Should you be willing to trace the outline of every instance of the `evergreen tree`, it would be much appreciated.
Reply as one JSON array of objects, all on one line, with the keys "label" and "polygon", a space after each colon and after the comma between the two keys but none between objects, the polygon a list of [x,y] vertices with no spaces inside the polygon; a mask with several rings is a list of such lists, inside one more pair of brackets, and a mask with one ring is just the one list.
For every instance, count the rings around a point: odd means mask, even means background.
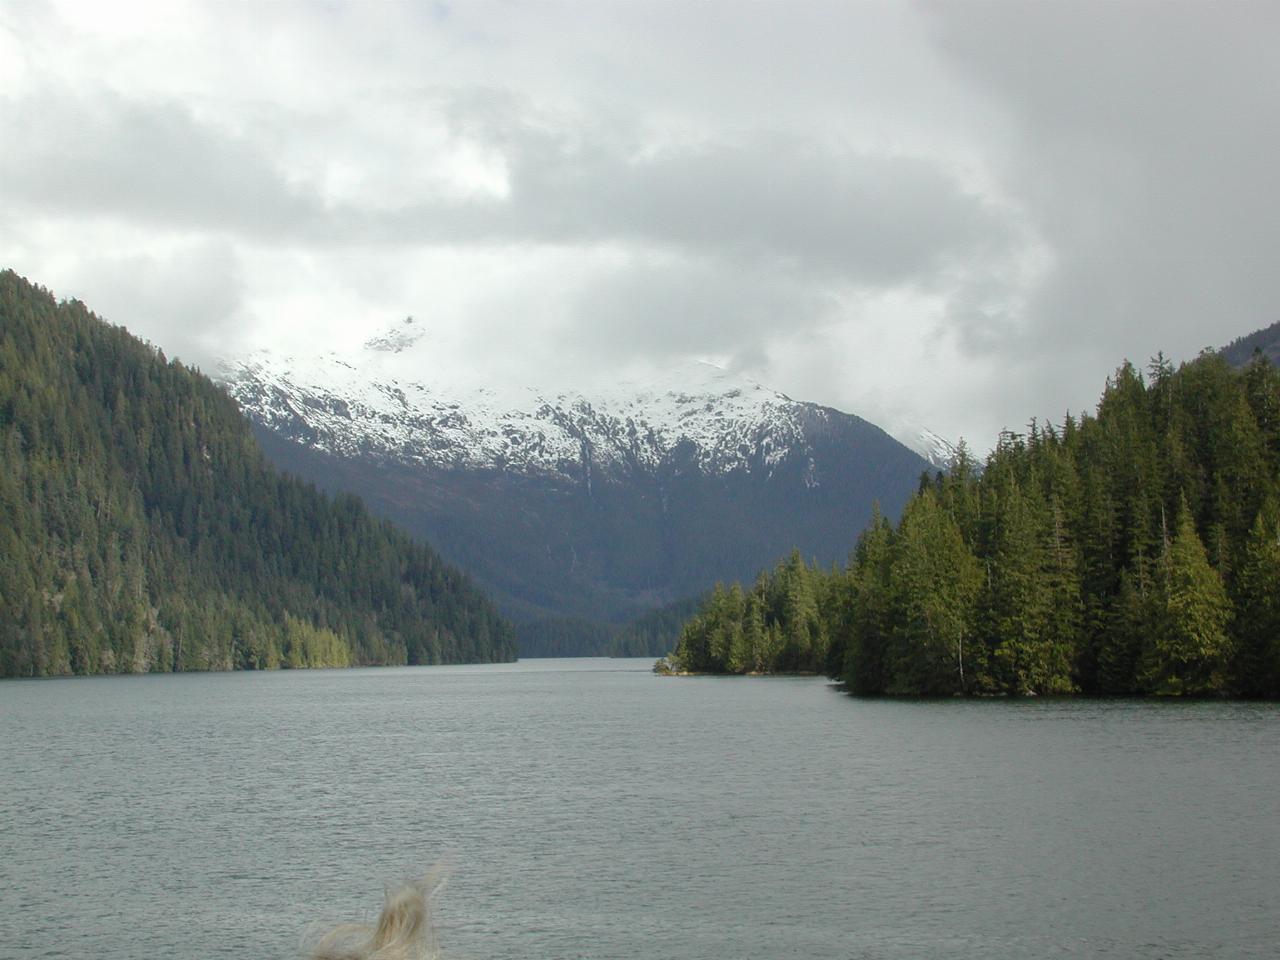
[{"label": "evergreen tree", "polygon": [[979,564],[963,540],[957,523],[943,510],[932,490],[926,490],[906,507],[894,545],[892,596],[893,635],[891,640],[889,693],[951,694],[969,692],[973,675],[986,669],[985,649],[973,636],[975,602],[983,580]]},{"label": "evergreen tree", "polygon": [[758,590],[753,590],[747,595],[743,626],[744,672],[755,673],[768,672],[772,667],[774,655],[769,645],[769,638],[764,615],[764,602],[762,592]]},{"label": "evergreen tree", "polygon": [[1216,355],[1206,354],[1175,369],[1162,355],[1152,360],[1147,378],[1126,362],[1107,383],[1095,415],[1068,416],[1060,427],[1031,420],[1025,434],[1005,432],[979,472],[962,450],[950,472],[924,476],[896,531],[878,515],[859,541],[847,569],[826,574],[806,568],[795,553],[758,581],[742,606],[744,651],[763,635],[766,654],[754,660],[761,670],[824,669],[855,693],[1131,693],[1280,695],[1280,471],[1280,375],[1262,358],[1238,374]]},{"label": "evergreen tree", "polygon": [[891,597],[892,529],[888,521],[877,510],[871,525],[859,540],[847,583],[849,594],[842,623],[847,635],[843,675],[848,689],[861,694],[885,693],[889,680],[886,661],[892,634],[892,616]]},{"label": "evergreen tree", "polygon": [[1227,681],[1227,659],[1232,644],[1226,630],[1233,611],[1222,579],[1209,563],[1185,502],[1179,510],[1175,535],[1166,550],[1160,566],[1163,612],[1159,628],[1151,633],[1144,655],[1144,686],[1152,692],[1162,694],[1204,694],[1225,692]]},{"label": "evergreen tree", "polygon": [[1072,582],[1071,563],[1060,531],[1053,531],[1050,510],[1036,497],[1011,484],[1000,500],[993,553],[990,559],[986,601],[989,628],[988,637],[993,647],[991,669],[997,688],[1015,694],[1068,692],[1072,689],[1070,654],[1074,646],[1075,625],[1066,617],[1078,602]]},{"label": "evergreen tree", "polygon": [[300,666],[514,657],[513,632],[484,597],[431,551],[373,518],[353,497],[332,500],[268,467],[232,400],[207,379],[98,319],[76,301],[61,304],[9,271],[0,272],[0,491],[0,562],[0,676],[277,666],[285,649]]},{"label": "evergreen tree", "polygon": [[1239,658],[1236,664],[1235,688],[1247,696],[1280,696],[1280,508],[1271,500],[1257,515],[1246,545],[1237,588]]}]

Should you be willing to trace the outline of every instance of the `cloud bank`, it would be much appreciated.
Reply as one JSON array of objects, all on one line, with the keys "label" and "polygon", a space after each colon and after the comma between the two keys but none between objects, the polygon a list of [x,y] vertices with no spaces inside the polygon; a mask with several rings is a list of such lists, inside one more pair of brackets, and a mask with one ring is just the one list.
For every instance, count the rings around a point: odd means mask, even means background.
[{"label": "cloud bank", "polygon": [[1161,349],[1179,359],[1273,321],[1280,211],[1269,168],[1280,126],[1280,72],[1265,46],[1280,17],[1269,5],[844,4],[802,1],[788,4],[674,3],[137,4],[17,3],[0,10],[0,261],[92,307],[185,358],[207,366],[217,354],[264,346],[285,350],[352,346],[406,313],[426,322],[440,362],[487,376],[537,381],[641,376],[693,357],[727,363],[794,396],[845,408],[891,427],[908,418],[986,448],[1002,427],[1091,406],[1106,375],[1125,356],[1140,361]]}]

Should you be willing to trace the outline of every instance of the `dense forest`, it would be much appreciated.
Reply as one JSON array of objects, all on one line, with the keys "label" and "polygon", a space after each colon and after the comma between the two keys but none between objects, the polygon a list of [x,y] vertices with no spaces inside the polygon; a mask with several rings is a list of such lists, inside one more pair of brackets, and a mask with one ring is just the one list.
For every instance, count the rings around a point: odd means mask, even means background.
[{"label": "dense forest", "polygon": [[266,463],[235,403],[207,378],[93,315],[78,301],[57,303],[48,292],[7,271],[0,273],[0,676],[506,660],[515,657],[513,630],[481,593],[432,551],[371,516],[353,496],[329,497],[278,473]]},{"label": "dense forest", "polygon": [[844,681],[851,691],[864,694],[1124,694],[1277,696],[1280,692],[1280,373],[1259,353],[1240,371],[1219,354],[1209,352],[1177,369],[1159,356],[1144,375],[1127,363],[1108,382],[1095,415],[1067,416],[1059,427],[1032,422],[1025,434],[1004,433],[980,470],[963,448],[948,472],[926,477],[895,527],[878,515],[861,537],[845,569],[821,570],[794,554],[748,589],[719,587],[683,629],[678,646],[658,668],[681,672],[821,672]]}]

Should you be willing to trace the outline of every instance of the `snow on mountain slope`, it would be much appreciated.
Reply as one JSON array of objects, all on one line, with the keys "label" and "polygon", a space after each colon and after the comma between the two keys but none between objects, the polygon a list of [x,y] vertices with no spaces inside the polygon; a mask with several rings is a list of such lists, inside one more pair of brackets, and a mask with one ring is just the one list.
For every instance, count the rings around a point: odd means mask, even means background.
[{"label": "snow on mountain slope", "polygon": [[422,334],[407,321],[387,334],[369,340],[357,355],[283,356],[263,351],[240,360],[221,362],[219,375],[233,396],[255,420],[278,432],[333,454],[382,456],[404,462],[477,469],[500,469],[538,475],[581,475],[584,462],[599,470],[649,470],[675,455],[708,474],[769,467],[804,446],[805,427],[832,414],[824,408],[802,403],[706,363],[687,364],[655,384],[622,384],[589,397],[580,392],[469,385],[436,373],[412,380],[396,374],[406,366],[398,356],[397,371],[380,360],[413,347]]},{"label": "snow on mountain slope", "polygon": [[365,351],[381,351],[393,353],[400,353],[416,344],[425,334],[425,328],[410,316],[381,335],[369,339],[364,345]]},{"label": "snow on mountain slope", "polygon": [[649,382],[601,384],[596,370],[582,373],[596,385],[577,389],[528,387],[451,365],[429,327],[407,319],[349,352],[291,356],[262,352],[220,364],[220,378],[251,419],[266,429],[259,436],[266,454],[287,470],[326,489],[359,495],[380,515],[434,546],[488,589],[508,613],[523,622],[570,617],[595,622],[621,623],[662,603],[703,591],[716,581],[747,580],[794,547],[825,564],[841,561],[877,506],[894,518],[917,487],[925,460],[862,418],[787,396],[707,363],[684,364]]},{"label": "snow on mountain slope", "polygon": [[[651,472],[661,464],[674,462],[710,475],[771,469],[789,456],[810,454],[807,438],[832,419],[850,416],[818,405],[795,401],[752,380],[707,363],[684,363],[653,383],[619,383],[589,391],[473,383],[435,361],[425,326],[410,316],[349,354],[285,355],[264,351],[220,363],[219,378],[250,416],[269,429],[325,452],[343,456],[363,455],[445,467],[500,470],[538,476],[580,477],[591,472]],[[900,441],[938,468],[946,468],[956,450],[949,442],[915,423],[894,432]]]},{"label": "snow on mountain slope", "polygon": [[957,446],[925,427],[913,422],[905,422],[892,432],[897,439],[925,459],[936,469],[945,471],[949,469],[958,452]]}]

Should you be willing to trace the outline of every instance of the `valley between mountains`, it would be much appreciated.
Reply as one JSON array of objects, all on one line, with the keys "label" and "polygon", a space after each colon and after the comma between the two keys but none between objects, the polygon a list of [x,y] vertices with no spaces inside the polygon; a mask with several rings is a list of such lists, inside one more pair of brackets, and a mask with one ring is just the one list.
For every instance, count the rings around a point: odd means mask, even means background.
[{"label": "valley between mountains", "polygon": [[[709,364],[687,363],[657,382],[617,384],[590,392],[468,382],[463,375],[436,368],[422,326],[410,317],[370,340],[356,353],[282,356],[265,352],[223,361],[216,374],[253,424],[259,441],[274,464],[331,492],[349,492],[468,572],[516,623],[523,655],[610,652],[614,632],[632,620],[703,593],[720,580],[749,579],[793,548],[824,565],[843,561],[876,506],[895,517],[926,473],[951,455],[949,444],[924,430],[914,437],[919,453],[860,417],[792,398]],[[664,653],[674,637],[664,635],[651,652]]]}]

